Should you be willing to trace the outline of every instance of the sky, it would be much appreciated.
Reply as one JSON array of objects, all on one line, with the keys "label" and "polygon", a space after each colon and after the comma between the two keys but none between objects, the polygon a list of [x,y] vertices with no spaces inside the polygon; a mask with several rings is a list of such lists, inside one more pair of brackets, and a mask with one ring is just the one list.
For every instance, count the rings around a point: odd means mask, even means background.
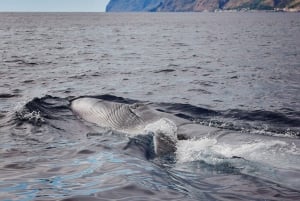
[{"label": "sky", "polygon": [[104,12],[105,10],[106,5],[108,4],[109,0],[0,0],[0,11],[15,11],[32,12],[36,11],[41,12]]}]

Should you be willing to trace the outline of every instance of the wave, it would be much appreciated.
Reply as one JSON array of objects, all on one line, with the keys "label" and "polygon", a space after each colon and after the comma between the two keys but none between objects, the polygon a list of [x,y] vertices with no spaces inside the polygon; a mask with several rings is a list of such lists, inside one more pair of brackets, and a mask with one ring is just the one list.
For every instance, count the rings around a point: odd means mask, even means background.
[{"label": "wave", "polygon": [[[243,132],[285,137],[300,137],[300,112],[289,109],[284,109],[285,113],[281,112],[256,110],[250,111],[235,109],[222,111],[218,111],[186,104],[172,103],[156,103],[146,102],[105,94],[107,95],[87,96],[83,96],[86,97],[98,98],[103,100],[127,104],[135,104],[137,103],[146,104],[158,111],[171,114],[180,118],[186,119],[205,126],[226,129]],[[81,97],[71,97],[65,98],[53,97],[48,95],[41,98],[35,98],[27,103],[22,110],[16,112],[16,117],[17,121],[27,121],[36,124],[41,124],[46,122],[51,119],[63,119],[65,115],[69,116],[73,114],[70,109],[70,102]]]},{"label": "wave", "polygon": [[238,109],[234,109],[221,111],[212,110],[191,105],[187,104],[161,103],[157,104],[163,108],[161,111],[173,114],[181,118],[184,118],[206,126],[228,129],[236,131],[249,132],[247,133],[253,132],[268,135],[276,135],[290,137],[300,137],[300,112],[295,111],[290,109],[284,109],[287,113],[270,111],[259,110],[247,111]]}]

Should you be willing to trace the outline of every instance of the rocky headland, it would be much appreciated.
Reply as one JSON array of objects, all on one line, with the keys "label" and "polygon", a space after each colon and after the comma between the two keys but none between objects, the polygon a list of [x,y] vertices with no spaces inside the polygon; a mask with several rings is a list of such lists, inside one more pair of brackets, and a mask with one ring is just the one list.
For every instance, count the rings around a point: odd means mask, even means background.
[{"label": "rocky headland", "polygon": [[195,12],[210,11],[243,10],[264,10],[287,11],[300,11],[300,0],[110,0],[110,1],[106,8],[106,12]]}]

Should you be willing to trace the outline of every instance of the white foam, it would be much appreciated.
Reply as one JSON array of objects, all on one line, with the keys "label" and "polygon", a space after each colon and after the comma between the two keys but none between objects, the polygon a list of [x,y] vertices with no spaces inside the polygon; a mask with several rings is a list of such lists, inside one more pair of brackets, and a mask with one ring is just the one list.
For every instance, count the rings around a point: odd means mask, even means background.
[{"label": "white foam", "polygon": [[217,158],[217,154],[214,154],[213,151],[214,146],[218,143],[216,139],[203,138],[201,139],[197,139],[197,140],[193,139],[178,141],[177,144],[177,150],[176,152],[177,162],[182,163],[187,162],[198,161],[202,160],[207,162],[211,164],[215,164],[221,161]]},{"label": "white foam", "polygon": [[204,161],[209,164],[213,164],[213,165],[235,156],[241,157],[247,160],[252,161],[266,163],[282,168],[293,168],[298,169],[300,164],[300,151],[298,147],[293,143],[288,143],[280,140],[262,141],[263,140],[252,141],[248,143],[241,144],[237,143],[235,145],[218,142],[217,139],[211,138],[203,138],[199,139],[194,139],[183,141],[178,141],[177,146],[177,150],[176,154],[178,163],[190,162],[195,161]]},{"label": "white foam", "polygon": [[178,140],[177,139],[177,128],[176,124],[172,121],[166,118],[162,118],[152,123],[146,125],[144,131],[146,133],[153,132],[154,134],[159,133],[161,133],[168,137],[174,141]]},{"label": "white foam", "polygon": [[36,123],[41,122],[45,122],[44,118],[41,116],[39,111],[33,111],[29,113],[25,113],[21,114],[20,118],[27,120],[32,121]]}]

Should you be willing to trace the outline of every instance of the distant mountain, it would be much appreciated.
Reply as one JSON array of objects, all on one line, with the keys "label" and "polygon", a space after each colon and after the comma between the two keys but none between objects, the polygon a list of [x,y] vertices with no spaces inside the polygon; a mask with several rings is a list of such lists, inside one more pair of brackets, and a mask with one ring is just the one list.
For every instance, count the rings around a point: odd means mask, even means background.
[{"label": "distant mountain", "polygon": [[157,11],[157,8],[161,6],[163,0],[110,0],[110,1],[107,6],[106,9],[107,12],[139,12],[146,11],[148,12],[153,11]]},{"label": "distant mountain", "polygon": [[300,9],[300,0],[229,0],[225,5],[224,3],[223,9],[240,9],[245,8],[261,10],[271,10],[275,8],[282,9],[294,9],[299,11]]},{"label": "distant mountain", "polygon": [[177,12],[196,11],[203,11],[205,10],[212,11],[219,8],[219,0],[164,0],[160,7],[156,10],[161,11],[167,11],[171,12],[173,11]]},{"label": "distant mountain", "polygon": [[109,12],[154,12],[158,11],[163,12],[173,12],[204,11],[227,10],[239,10],[243,9],[264,10],[274,10],[296,11],[300,11],[300,0],[111,0],[107,6],[106,11]]}]

